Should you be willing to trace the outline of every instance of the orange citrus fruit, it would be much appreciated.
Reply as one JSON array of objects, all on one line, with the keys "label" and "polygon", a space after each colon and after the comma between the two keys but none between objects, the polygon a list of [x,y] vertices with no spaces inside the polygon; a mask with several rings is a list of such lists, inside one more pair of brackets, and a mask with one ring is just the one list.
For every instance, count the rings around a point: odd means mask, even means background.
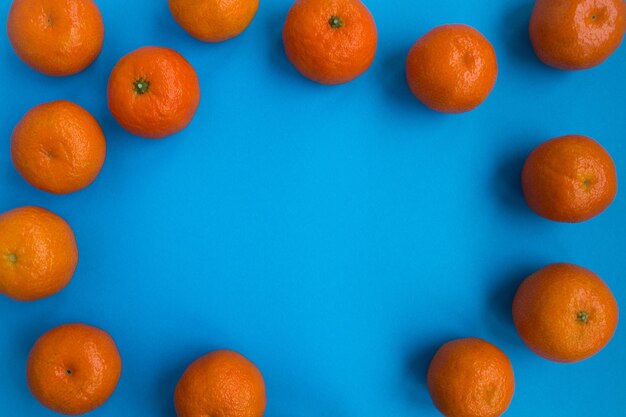
[{"label": "orange citrus fruit", "polygon": [[235,37],[243,32],[251,23],[259,7],[259,0],[169,0],[169,8],[174,18],[182,28],[195,38],[207,42],[221,42]]},{"label": "orange citrus fruit", "polygon": [[189,62],[181,55],[172,49],[159,47],[144,47],[130,53],[121,59],[113,70],[108,83],[108,100],[109,108],[116,120],[127,130],[136,135],[149,138],[161,138],[179,132],[189,124],[194,116],[200,102],[200,88],[197,74]]},{"label": "orange citrus fruit", "polygon": [[232,417],[263,417],[266,406],[266,394],[263,376],[255,365],[239,353],[227,350],[220,350],[208,354],[196,360],[186,369],[175,390],[175,406],[178,417],[202,417],[209,416]]},{"label": "orange citrus fruit", "polygon": [[595,355],[609,343],[616,329],[618,318],[618,308],[617,303],[610,290],[600,277],[588,269],[573,264],[559,263],[547,266],[526,278],[520,286],[514,298],[512,309],[514,322],[519,334],[527,346],[537,354],[549,360],[560,362],[571,362],[580,361]]},{"label": "orange citrus fruit", "polygon": [[71,75],[82,71],[95,61],[101,51],[104,38],[104,25],[98,6],[91,0],[14,0],[9,13],[7,28],[9,39],[17,55],[29,66],[45,74],[53,76],[62,76]]},{"label": "orange citrus fruit", "polygon": [[626,7],[623,0],[537,0],[533,10],[529,26],[530,39],[536,54],[542,62],[550,66],[566,70],[578,70],[590,68],[599,65],[609,57],[619,46],[623,39],[626,28]]},{"label": "orange citrus fruit", "polygon": [[436,353],[429,366],[427,377],[427,382],[432,401],[439,411],[446,417],[497,417],[502,415],[507,409],[513,397],[515,386],[513,369],[509,359],[499,348],[484,340],[477,338],[465,338],[451,341],[443,345]]},{"label": "orange citrus fruit", "polygon": [[89,325],[76,323],[59,326],[47,332],[36,341],[29,355],[27,363],[27,383],[32,393],[41,404],[52,410],[65,415],[80,415],[96,409],[106,402],[115,390],[121,374],[122,364],[119,352],[111,336],[103,330]]},{"label": "orange citrus fruit", "polygon": [[288,58],[298,71],[311,80],[324,84],[339,84],[353,80],[366,71],[371,65],[376,54],[378,34],[374,20],[366,6],[358,0],[297,0],[290,9],[283,30],[283,41],[286,54]]},{"label": "orange citrus fruit", "polygon": [[56,101],[37,106],[29,111],[15,127],[11,140],[11,156],[17,171],[32,185],[40,189],[51,193],[64,194],[80,190],[91,184],[97,177],[104,163],[106,155],[106,142],[101,127],[92,115],[80,106],[68,101]]},{"label": "orange citrus fruit", "polygon": [[59,216],[43,208],[29,206],[19,208],[0,214],[0,293],[19,301],[31,301],[50,296],[62,290],[72,278],[78,262],[78,252],[74,235],[69,225]]},{"label": "orange citrus fruit", "polygon": [[429,108],[444,113],[458,113],[470,111],[480,105],[488,96],[496,83],[498,68],[495,51],[490,42],[479,32],[470,26],[459,24],[437,26],[425,34],[414,44],[409,53],[406,64],[407,81],[413,94]]},{"label": "orange citrus fruit", "polygon": [[525,198],[529,206],[538,214],[548,219],[563,222],[582,222],[599,214],[607,208],[615,198],[617,190],[617,177],[615,165],[607,151],[599,144],[591,138],[579,135],[570,135],[552,139],[540,145],[530,154],[525,163],[522,174],[522,185]]}]

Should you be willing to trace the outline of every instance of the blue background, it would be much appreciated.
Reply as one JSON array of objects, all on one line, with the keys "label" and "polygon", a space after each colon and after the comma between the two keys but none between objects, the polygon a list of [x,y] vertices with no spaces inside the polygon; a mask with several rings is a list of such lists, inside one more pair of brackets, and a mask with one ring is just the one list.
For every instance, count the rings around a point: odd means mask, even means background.
[{"label": "blue background", "polygon": [[[4,33],[0,37],[0,212],[24,205],[40,205],[61,214],[73,226],[80,249],[80,262],[72,283],[58,295],[32,303],[19,303],[0,296],[0,415],[5,416],[54,416],[27,392],[24,369],[28,351],[38,336],[55,325],[77,320],[102,327],[114,336],[124,360],[123,376],[113,397],[92,416],[175,416],[172,399],[176,382],[190,361],[215,348],[237,349],[258,364],[267,381],[269,417],[322,417],[437,416],[425,386],[425,371],[438,345],[455,337],[480,336],[496,344],[512,358],[518,384],[509,416],[618,416],[626,414],[626,326],[620,326],[612,342],[596,357],[574,365],[553,364],[532,354],[515,334],[509,307],[517,285],[527,275],[549,262],[566,261],[589,267],[605,279],[620,302],[626,306],[626,199],[621,191],[608,211],[583,225],[560,224],[541,219],[525,206],[518,177],[525,157],[539,142],[573,132],[598,139],[614,157],[620,174],[626,175],[626,47],[594,70],[566,73],[543,66],[532,53],[526,29],[531,9],[530,1],[367,1],[379,28],[379,50],[368,73],[348,84],[329,88],[306,80],[291,67],[282,50],[281,28],[292,0],[264,0],[250,28],[235,40],[213,45],[194,40],[174,23],[165,0],[110,0],[98,2],[106,24],[105,48],[96,63],[82,74],[66,78],[49,78],[28,68],[15,56]],[[70,99],[89,109],[101,123],[108,139],[107,161],[100,176],[90,188],[70,196],[52,196],[30,187],[13,169],[8,151],[12,129],[31,106],[57,99]],[[176,48],[196,67],[201,80],[202,102],[194,120],[186,131],[161,141],[144,140],[124,132],[106,109],[106,82],[119,57],[144,44]],[[494,92],[479,109],[463,115],[441,115],[427,109],[411,96],[404,80],[404,58],[415,40],[435,25],[459,22],[475,26],[494,43],[501,71]],[[0,21],[6,21],[10,1],[2,0]]]}]

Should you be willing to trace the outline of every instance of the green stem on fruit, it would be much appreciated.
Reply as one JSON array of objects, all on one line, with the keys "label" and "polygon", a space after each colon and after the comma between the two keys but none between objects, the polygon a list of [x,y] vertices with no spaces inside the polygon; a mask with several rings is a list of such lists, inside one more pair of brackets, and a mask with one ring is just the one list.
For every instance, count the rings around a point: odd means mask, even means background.
[{"label": "green stem on fruit", "polygon": [[329,20],[329,23],[332,29],[336,29],[341,28],[344,24],[343,20],[340,18],[336,16],[332,16]]},{"label": "green stem on fruit", "polygon": [[133,85],[135,93],[139,95],[142,95],[148,92],[150,87],[150,82],[143,78],[141,78],[133,82]]},{"label": "green stem on fruit", "polygon": [[17,257],[15,253],[9,253],[7,256],[8,261],[13,264],[15,264],[17,261]]},{"label": "green stem on fruit", "polygon": [[577,316],[578,321],[580,321],[584,323],[587,323],[588,321],[588,313],[584,311],[580,311]]}]

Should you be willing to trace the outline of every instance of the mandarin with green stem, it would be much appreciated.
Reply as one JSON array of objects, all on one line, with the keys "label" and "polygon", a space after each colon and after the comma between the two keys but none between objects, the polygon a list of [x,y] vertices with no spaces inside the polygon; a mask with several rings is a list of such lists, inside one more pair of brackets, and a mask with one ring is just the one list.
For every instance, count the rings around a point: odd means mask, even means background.
[{"label": "mandarin with green stem", "polygon": [[378,37],[377,30],[373,17],[364,4],[358,0],[297,0],[290,9],[283,28],[283,43],[287,57],[298,71],[306,77],[319,83],[332,85],[349,82],[362,74],[371,66],[376,53]]},{"label": "mandarin with green stem", "polygon": [[557,263],[545,267],[526,278],[519,287],[513,302],[512,311],[514,323],[521,338],[528,347],[540,356],[556,362],[577,362],[595,355],[607,345],[614,335],[618,321],[618,305],[610,289],[602,279],[590,270],[577,265],[565,263]]},{"label": "mandarin with green stem", "polygon": [[132,52],[125,56],[117,63],[110,76],[108,86],[108,103],[110,111],[123,128],[136,135],[148,138],[162,138],[183,130],[193,119],[200,102],[200,87],[197,75],[191,64],[180,54],[172,49],[160,47],[143,47]]}]

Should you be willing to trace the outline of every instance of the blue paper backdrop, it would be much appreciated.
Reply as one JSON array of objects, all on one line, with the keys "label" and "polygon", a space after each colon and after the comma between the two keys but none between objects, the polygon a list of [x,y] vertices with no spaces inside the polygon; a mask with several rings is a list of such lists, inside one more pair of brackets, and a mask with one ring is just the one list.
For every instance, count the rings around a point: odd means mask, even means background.
[{"label": "blue paper backdrop", "polygon": [[[582,225],[558,224],[539,218],[524,205],[518,177],[525,157],[539,142],[568,133],[586,134],[599,140],[613,155],[620,173],[626,179],[626,47],[594,70],[563,73],[540,64],[529,45],[526,28],[532,6],[529,1],[367,1],[379,28],[379,49],[370,71],[350,84],[332,87],[318,85],[301,77],[284,57],[280,32],[291,0],[265,0],[250,28],[235,40],[213,45],[194,40],[174,23],[165,0],[100,0],[107,32],[103,53],[95,64],[83,73],[67,78],[49,78],[28,68],[15,56],[4,33],[0,37],[0,212],[23,205],[40,205],[61,214],[74,228],[80,250],[80,262],[72,283],[57,296],[32,303],[19,303],[0,296],[0,415],[8,417],[56,415],[40,406],[27,391],[24,368],[29,349],[42,332],[67,321],[82,321],[105,328],[115,338],[124,360],[123,376],[113,397],[92,416],[175,416],[172,399],[177,380],[191,360],[215,348],[235,348],[256,362],[265,375],[268,391],[267,417],[381,417],[437,416],[425,386],[425,372],[432,354],[443,341],[462,336],[480,336],[498,345],[512,358],[518,386],[508,416],[589,417],[625,415],[626,329],[620,326],[611,344],[597,356],[580,364],[556,365],[533,355],[517,337],[510,315],[510,303],[517,285],[528,274],[549,262],[566,261],[589,267],[605,278],[620,303],[626,305],[626,199],[622,192],[604,214]],[[103,125],[108,141],[107,161],[99,178],[90,188],[69,196],[50,196],[27,185],[10,164],[9,145],[12,129],[30,107],[54,99],[70,99],[90,110]],[[186,131],[161,141],[142,140],[123,131],[106,109],[106,82],[119,57],[144,44],[176,48],[195,66],[201,79],[202,99],[197,115]],[[412,43],[434,25],[459,22],[473,25],[494,43],[501,71],[494,92],[479,109],[461,116],[432,113],[411,96],[404,80],[404,59]],[[6,22],[10,1],[2,0],[0,21]]]}]

